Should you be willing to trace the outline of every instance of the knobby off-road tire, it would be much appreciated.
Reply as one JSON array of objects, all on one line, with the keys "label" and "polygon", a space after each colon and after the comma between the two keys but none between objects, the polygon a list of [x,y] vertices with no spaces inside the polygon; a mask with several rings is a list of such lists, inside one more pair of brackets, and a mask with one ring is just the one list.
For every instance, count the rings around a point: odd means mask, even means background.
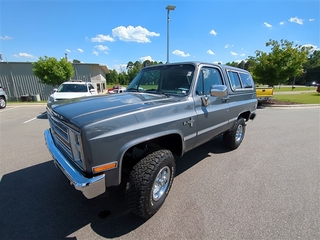
[{"label": "knobby off-road tire", "polygon": [[156,150],[146,156],[136,164],[130,174],[126,192],[126,203],[128,207],[132,212],[141,217],[147,219],[154,215],[160,208],[164,202],[168,194],[173,182],[175,171],[175,160],[170,150],[160,149],[162,150]]},{"label": "knobby off-road tire", "polygon": [[243,140],[245,133],[246,126],[245,121],[243,118],[239,118],[236,123],[234,129],[227,132],[223,135],[223,140],[226,147],[233,150],[238,148]]}]

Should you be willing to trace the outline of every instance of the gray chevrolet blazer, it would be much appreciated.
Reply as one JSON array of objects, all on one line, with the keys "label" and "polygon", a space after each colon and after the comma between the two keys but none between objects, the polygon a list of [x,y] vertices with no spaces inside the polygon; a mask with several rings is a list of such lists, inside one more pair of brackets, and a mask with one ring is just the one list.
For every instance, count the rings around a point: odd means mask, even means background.
[{"label": "gray chevrolet blazer", "polygon": [[144,218],[149,218],[157,212],[165,200],[173,181],[176,167],[175,158],[218,136],[223,135],[224,144],[231,149],[237,149],[245,136],[246,122],[255,118],[257,102],[254,82],[249,72],[242,69],[216,64],[212,64],[200,62],[184,62],[150,66],[143,68],[130,84],[125,92],[117,95],[102,95],[54,102],[47,105],[47,113],[51,128],[44,132],[47,147],[52,155],[54,162],[61,170],[76,189],[82,191],[87,198],[92,198],[104,193],[108,187],[120,185],[123,180],[127,184],[125,197],[128,208],[136,214]]}]

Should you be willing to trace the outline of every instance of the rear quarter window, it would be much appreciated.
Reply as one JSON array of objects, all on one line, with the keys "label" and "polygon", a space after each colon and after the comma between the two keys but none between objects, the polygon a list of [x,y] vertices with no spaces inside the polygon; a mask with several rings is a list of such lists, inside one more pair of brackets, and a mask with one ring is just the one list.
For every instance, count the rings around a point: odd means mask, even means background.
[{"label": "rear quarter window", "polygon": [[243,88],[253,88],[253,81],[250,75],[246,73],[240,73],[240,76]]},{"label": "rear quarter window", "polygon": [[228,70],[228,75],[231,86],[233,90],[250,89],[254,88],[253,87],[253,80],[250,74],[248,73],[235,71],[233,70]]}]

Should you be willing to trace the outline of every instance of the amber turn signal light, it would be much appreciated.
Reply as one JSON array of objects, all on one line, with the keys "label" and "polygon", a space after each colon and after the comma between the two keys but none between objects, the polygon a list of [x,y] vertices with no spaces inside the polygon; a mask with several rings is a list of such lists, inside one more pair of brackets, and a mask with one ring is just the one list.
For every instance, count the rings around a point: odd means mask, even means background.
[{"label": "amber turn signal light", "polygon": [[113,162],[111,163],[107,163],[109,164],[102,165],[95,167],[93,167],[92,171],[94,172],[92,173],[97,173],[112,169],[116,168],[117,166],[117,162]]}]

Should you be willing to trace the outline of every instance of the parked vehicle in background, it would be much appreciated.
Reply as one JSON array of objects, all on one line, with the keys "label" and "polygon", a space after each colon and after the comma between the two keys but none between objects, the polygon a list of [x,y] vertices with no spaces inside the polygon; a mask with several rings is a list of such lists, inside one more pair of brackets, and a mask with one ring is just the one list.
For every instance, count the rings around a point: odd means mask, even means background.
[{"label": "parked vehicle in background", "polygon": [[0,109],[2,109],[6,107],[6,102],[7,104],[8,97],[4,89],[0,86]]},{"label": "parked vehicle in background", "polygon": [[319,84],[316,91],[319,93],[320,93],[320,86]]},{"label": "parked vehicle in background", "polygon": [[121,93],[125,91],[126,89],[127,88],[120,85],[116,85],[118,86],[114,86],[113,88],[108,89],[108,93],[110,94],[117,93]]},{"label": "parked vehicle in background", "polygon": [[306,82],[306,84],[304,85],[308,86],[312,86],[317,87],[319,84],[317,82],[313,81],[314,82]]},{"label": "parked vehicle in background", "polygon": [[51,128],[44,132],[47,147],[52,155],[55,163],[62,171],[78,191],[82,191],[87,198],[93,198],[105,192],[109,187],[120,185],[123,181],[126,185],[126,202],[129,209],[136,214],[144,218],[149,218],[157,212],[164,202],[170,190],[176,170],[175,158],[182,156],[187,152],[202,144],[222,135],[225,146],[232,150],[238,149],[245,136],[247,122],[254,119],[256,115],[257,102],[254,82],[249,72],[245,70],[224,65],[199,62],[185,62],[155,65],[143,68],[130,84],[125,92],[120,94],[101,95],[95,98],[91,97],[87,98],[83,101],[61,101],[47,106],[47,114]]},{"label": "parked vehicle in background", "polygon": [[54,102],[55,101],[69,99],[87,96],[96,95],[97,95],[97,93],[94,87],[91,82],[73,81],[63,82],[57,89],[54,89],[54,92],[50,95],[48,99],[48,103]]},{"label": "parked vehicle in background", "polygon": [[258,87],[257,86],[256,91],[257,100],[260,102],[266,101],[273,98],[274,91],[273,87]]}]

